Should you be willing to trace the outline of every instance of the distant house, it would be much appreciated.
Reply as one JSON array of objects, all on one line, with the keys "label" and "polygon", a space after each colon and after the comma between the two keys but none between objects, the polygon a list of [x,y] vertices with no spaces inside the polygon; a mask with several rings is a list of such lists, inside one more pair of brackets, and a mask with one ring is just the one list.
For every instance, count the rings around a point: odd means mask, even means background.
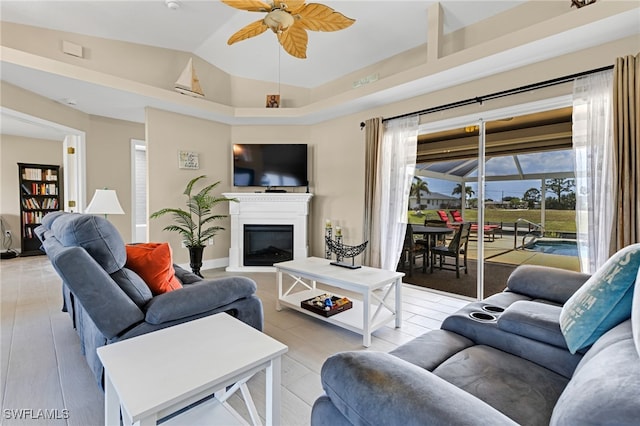
[{"label": "distant house", "polygon": [[409,209],[413,210],[420,209],[430,210],[437,209],[460,208],[460,199],[450,196],[435,192],[428,194],[421,190],[420,205],[417,204],[417,197],[414,195],[410,196],[409,201]]}]

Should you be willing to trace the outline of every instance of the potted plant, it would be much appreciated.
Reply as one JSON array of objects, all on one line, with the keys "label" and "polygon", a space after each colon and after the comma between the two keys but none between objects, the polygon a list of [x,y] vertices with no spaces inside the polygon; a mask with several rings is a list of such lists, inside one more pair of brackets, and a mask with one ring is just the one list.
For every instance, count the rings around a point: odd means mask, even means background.
[{"label": "potted plant", "polygon": [[210,193],[220,183],[219,181],[206,186],[195,194],[191,194],[195,184],[207,176],[201,175],[189,181],[183,193],[187,198],[186,204],[187,210],[179,208],[164,208],[152,214],[149,218],[154,219],[169,213],[173,215],[175,223],[167,226],[162,230],[178,232],[182,237],[182,241],[189,251],[191,268],[193,273],[201,277],[200,269],[202,265],[203,251],[209,239],[214,237],[218,231],[224,230],[223,227],[212,225],[214,221],[228,217],[224,215],[213,214],[212,210],[218,203],[238,200],[218,197]]}]

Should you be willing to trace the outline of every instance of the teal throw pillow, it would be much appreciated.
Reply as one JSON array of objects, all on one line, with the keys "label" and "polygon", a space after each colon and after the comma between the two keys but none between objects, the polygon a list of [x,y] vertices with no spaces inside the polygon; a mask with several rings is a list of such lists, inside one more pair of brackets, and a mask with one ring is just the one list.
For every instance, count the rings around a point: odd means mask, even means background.
[{"label": "teal throw pillow", "polygon": [[560,326],[570,352],[574,353],[593,344],[596,340],[613,327],[630,317],[632,304],[634,286],[640,265],[640,244],[634,244],[626,247],[617,252],[599,269],[588,280],[564,305],[560,317]]}]

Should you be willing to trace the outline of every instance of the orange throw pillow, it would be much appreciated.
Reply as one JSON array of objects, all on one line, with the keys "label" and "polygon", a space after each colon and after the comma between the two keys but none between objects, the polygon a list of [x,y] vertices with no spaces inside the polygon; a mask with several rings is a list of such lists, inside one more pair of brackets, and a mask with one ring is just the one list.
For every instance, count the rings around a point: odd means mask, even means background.
[{"label": "orange throw pillow", "polygon": [[154,296],[156,295],[182,288],[180,281],[175,276],[175,271],[173,267],[171,248],[168,243],[142,243],[144,244],[126,245],[127,260],[125,266],[138,274],[145,282],[149,287]]}]

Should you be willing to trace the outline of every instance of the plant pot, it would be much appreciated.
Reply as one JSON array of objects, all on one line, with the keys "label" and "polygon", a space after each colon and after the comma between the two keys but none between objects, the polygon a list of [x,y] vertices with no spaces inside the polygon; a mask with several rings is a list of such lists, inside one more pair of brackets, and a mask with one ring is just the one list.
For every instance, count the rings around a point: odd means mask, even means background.
[{"label": "plant pot", "polygon": [[203,277],[200,272],[200,268],[202,267],[202,263],[203,253],[205,246],[195,246],[191,247],[187,247],[189,251],[190,261],[190,266],[193,273],[200,277]]}]

